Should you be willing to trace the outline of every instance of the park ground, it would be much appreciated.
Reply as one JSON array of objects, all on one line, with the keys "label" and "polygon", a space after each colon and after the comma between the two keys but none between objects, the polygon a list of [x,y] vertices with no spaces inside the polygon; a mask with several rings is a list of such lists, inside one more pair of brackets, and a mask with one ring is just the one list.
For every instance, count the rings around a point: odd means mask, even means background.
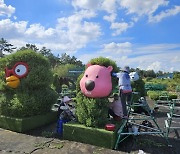
[{"label": "park ground", "polygon": [[[79,154],[83,153],[90,154],[106,154],[129,153],[140,153],[140,154],[144,153],[157,154],[157,153],[162,154],[180,154],[180,143],[179,132],[171,131],[169,135],[169,144],[172,146],[168,146],[168,145],[164,137],[153,135],[143,135],[131,136],[119,144],[118,150],[113,150],[82,143],[64,140],[56,134],[56,122],[48,125],[28,132],[24,134],[17,133],[2,129],[0,129],[0,153],[4,154],[13,153],[34,153],[32,154],[50,153],[57,154],[55,153],[72,154]],[[164,120],[167,118],[166,114],[168,111],[167,109],[162,107],[154,116],[157,117],[157,121],[160,128],[164,130]],[[154,106],[154,101],[147,99],[148,104],[152,109]]]}]

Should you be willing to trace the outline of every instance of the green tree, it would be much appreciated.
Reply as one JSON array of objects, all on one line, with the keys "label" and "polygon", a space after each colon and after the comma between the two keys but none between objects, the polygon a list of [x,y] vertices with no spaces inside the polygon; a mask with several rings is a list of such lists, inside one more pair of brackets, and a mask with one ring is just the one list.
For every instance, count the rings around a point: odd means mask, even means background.
[{"label": "green tree", "polygon": [[36,52],[38,52],[39,49],[35,46],[37,45],[31,44],[26,44],[26,46],[25,47],[21,47],[19,50],[19,51],[28,49],[32,50]]},{"label": "green tree", "polygon": [[48,58],[49,61],[52,68],[53,68],[59,64],[59,58],[53,55],[50,49],[45,48],[47,47],[42,47],[40,51],[38,52],[40,53],[44,56]]},{"label": "green tree", "polygon": [[13,45],[9,43],[3,38],[1,38],[0,41],[0,57],[3,57],[4,56],[4,52],[12,53],[15,48],[16,50],[16,47],[13,47]]},{"label": "green tree", "polygon": [[154,70],[147,70],[144,75],[144,77],[150,77],[155,78],[156,76],[156,72],[155,74]]},{"label": "green tree", "polygon": [[78,59],[74,56],[71,57],[71,56],[65,53],[61,54],[61,57],[59,59],[59,63],[61,64],[65,64],[63,65],[68,64],[72,64],[82,67],[84,66],[80,60],[76,60]]}]

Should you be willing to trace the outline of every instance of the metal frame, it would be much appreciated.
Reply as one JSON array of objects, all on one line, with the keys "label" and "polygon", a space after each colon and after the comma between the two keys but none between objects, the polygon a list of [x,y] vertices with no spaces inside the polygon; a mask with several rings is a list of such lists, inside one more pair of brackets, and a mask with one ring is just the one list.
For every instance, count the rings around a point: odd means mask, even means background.
[{"label": "metal frame", "polygon": [[[117,133],[118,135],[117,141],[116,141],[114,149],[116,149],[118,148],[118,144],[125,140],[128,136],[133,135],[135,136],[140,135],[145,135],[154,134],[159,135],[165,138],[165,139],[169,146],[169,142],[164,131],[162,131],[157,122],[155,118],[152,114],[152,112],[150,112],[150,108],[147,102],[145,104],[141,104],[135,103],[133,101],[133,96],[131,101],[132,105],[131,104],[128,108],[128,118],[127,120],[123,119],[122,124],[119,129]],[[134,106],[142,106],[146,108],[148,112],[149,116],[143,114],[139,114],[135,113],[132,111],[132,107],[136,107]],[[137,121],[143,121],[146,120],[153,120],[151,121],[155,124],[156,128],[154,128],[142,125],[143,124],[138,124]],[[146,130],[144,131],[139,131],[139,130],[135,132],[129,132],[127,129],[128,125],[132,125],[140,127],[144,129]],[[137,115],[141,117],[140,118],[136,118]],[[134,95],[139,93],[134,93],[132,94]]]},{"label": "metal frame", "polygon": [[[167,115],[167,119],[165,121],[166,137],[167,139],[168,137],[171,129],[172,130],[174,129],[177,134],[176,130],[179,129],[180,129],[180,122],[177,122],[177,120],[180,120],[180,114],[175,114],[174,111],[175,113],[175,109],[180,111],[180,106],[176,106],[179,105],[180,105],[180,99],[172,99],[172,102],[169,108],[170,110],[169,114],[168,112]],[[176,123],[176,126],[173,125]]]}]

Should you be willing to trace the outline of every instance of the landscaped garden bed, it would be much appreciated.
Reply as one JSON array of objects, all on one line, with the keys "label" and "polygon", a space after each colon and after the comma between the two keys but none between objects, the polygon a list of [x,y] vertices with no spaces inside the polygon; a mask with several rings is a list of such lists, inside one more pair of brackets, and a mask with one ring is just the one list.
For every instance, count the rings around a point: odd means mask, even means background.
[{"label": "landscaped garden bed", "polygon": [[4,116],[1,115],[0,118],[0,127],[6,129],[11,130],[17,132],[25,132],[30,130],[33,129],[43,126],[52,122],[55,122],[57,119],[57,112],[51,112],[43,115],[39,115],[26,118],[16,118]]},{"label": "landscaped garden bed", "polygon": [[[112,149],[113,149],[117,138],[117,129],[114,131],[110,131],[106,130],[103,128],[99,128],[87,127],[81,124],[75,123],[65,123],[63,127],[63,138],[69,140],[85,143],[107,148]],[[118,128],[118,125],[116,125],[116,128]]]}]

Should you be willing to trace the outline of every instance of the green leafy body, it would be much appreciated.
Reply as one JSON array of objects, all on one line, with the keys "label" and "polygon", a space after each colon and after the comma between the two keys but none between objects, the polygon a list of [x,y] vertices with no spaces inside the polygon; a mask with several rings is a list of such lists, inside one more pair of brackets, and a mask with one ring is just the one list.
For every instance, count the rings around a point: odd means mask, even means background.
[{"label": "green leafy body", "polygon": [[[53,82],[53,77],[48,60],[40,54],[38,54],[31,50],[22,50],[24,51],[19,51],[13,54],[12,54],[0,59],[0,64],[1,62],[0,69],[0,115],[12,116],[17,117],[26,117],[43,114],[49,112],[51,108],[52,104],[54,104],[55,103],[57,99],[57,95],[55,91],[51,88],[52,80]],[[29,72],[27,76],[23,78],[20,79],[20,85],[15,89],[6,86],[4,68],[8,66],[8,69],[12,69],[12,67],[18,62],[23,62],[27,63],[29,68]]]}]

